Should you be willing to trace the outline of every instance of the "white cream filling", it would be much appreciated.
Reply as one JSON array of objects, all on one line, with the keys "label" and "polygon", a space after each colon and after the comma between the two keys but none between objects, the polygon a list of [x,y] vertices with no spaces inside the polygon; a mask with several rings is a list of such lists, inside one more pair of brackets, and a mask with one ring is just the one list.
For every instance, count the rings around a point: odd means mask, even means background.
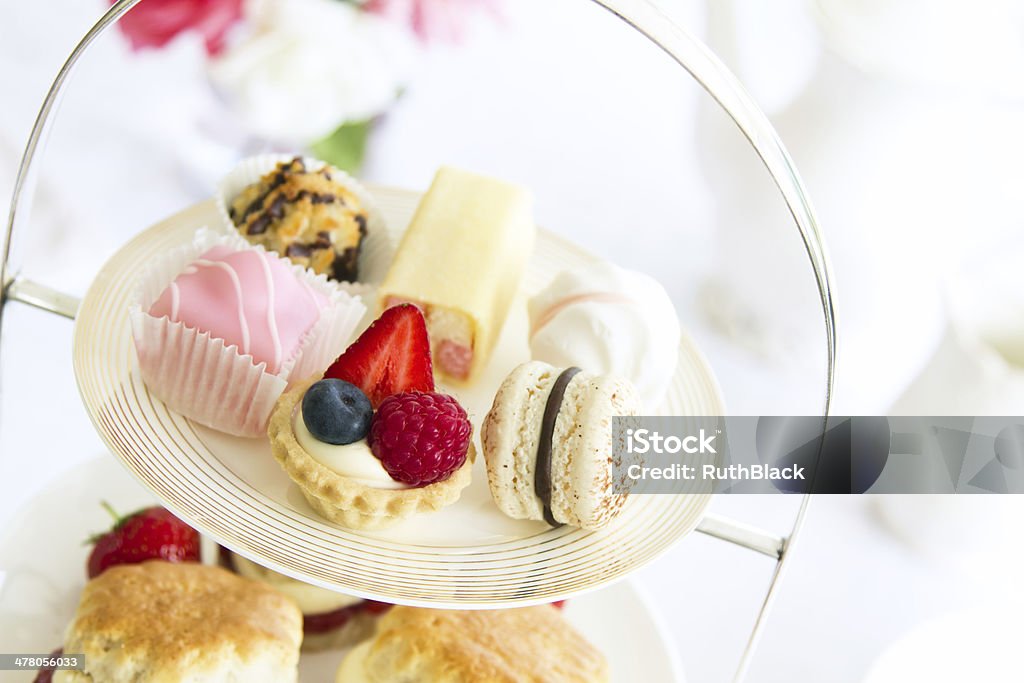
[{"label": "white cream filling", "polygon": [[316,461],[340,475],[354,480],[368,487],[382,489],[406,489],[410,486],[391,478],[378,459],[374,456],[365,439],[347,445],[336,445],[319,441],[308,430],[303,419],[300,406],[293,419],[293,429],[299,445]]},{"label": "white cream filling", "polygon": [[365,666],[365,661],[371,645],[371,641],[367,640],[352,649],[342,662],[337,672],[336,679],[336,683],[369,683],[369,679],[366,673]]},{"label": "white cream filling", "polygon": [[260,566],[237,554],[232,554],[234,566],[239,575],[268,584],[294,601],[304,615],[323,614],[361,603],[363,599],[328,590],[311,584],[299,581]]}]

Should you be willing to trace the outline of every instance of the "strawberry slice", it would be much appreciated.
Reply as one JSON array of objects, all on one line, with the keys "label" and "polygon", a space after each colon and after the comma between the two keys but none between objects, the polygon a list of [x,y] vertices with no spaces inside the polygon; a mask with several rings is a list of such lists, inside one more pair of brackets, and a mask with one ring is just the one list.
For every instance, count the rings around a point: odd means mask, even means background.
[{"label": "strawberry slice", "polygon": [[326,371],[324,377],[340,379],[352,383],[365,393],[375,409],[387,397],[394,394],[413,391],[430,392],[434,390],[431,352],[426,325],[422,312],[413,304],[401,304],[387,309],[363,333]]}]

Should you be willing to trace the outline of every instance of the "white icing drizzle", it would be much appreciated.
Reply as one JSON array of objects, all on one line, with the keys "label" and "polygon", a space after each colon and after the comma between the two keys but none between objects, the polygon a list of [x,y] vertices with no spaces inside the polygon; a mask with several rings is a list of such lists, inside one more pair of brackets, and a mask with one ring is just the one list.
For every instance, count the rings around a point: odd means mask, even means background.
[{"label": "white icing drizzle", "polygon": [[272,275],[266,255],[261,253],[256,253],[259,259],[264,273],[267,293],[267,323],[273,345],[274,353],[274,367],[276,368],[280,366],[283,360],[282,355],[282,348],[276,318],[276,307],[275,303],[276,291]]},{"label": "white icing drizzle", "polygon": [[215,267],[225,272],[230,278],[234,287],[236,294],[238,306],[238,319],[242,336],[242,354],[250,354],[250,332],[246,317],[245,315],[243,293],[240,280],[237,273],[230,264],[223,262],[216,262],[202,259],[193,262],[196,267]]}]

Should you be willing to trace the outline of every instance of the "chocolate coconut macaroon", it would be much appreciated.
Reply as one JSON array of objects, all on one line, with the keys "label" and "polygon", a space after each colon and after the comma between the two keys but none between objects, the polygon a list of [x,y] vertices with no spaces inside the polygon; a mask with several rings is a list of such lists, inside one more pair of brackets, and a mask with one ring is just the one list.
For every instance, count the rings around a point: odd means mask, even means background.
[{"label": "chocolate coconut macaroon", "polygon": [[350,178],[342,172],[325,165],[316,170],[310,169],[300,156],[278,165],[260,178],[259,182],[248,185],[236,196],[229,200],[228,215],[232,223],[250,243],[260,245],[318,273],[339,281],[355,281],[359,274],[359,256],[361,244],[367,232],[367,212]]}]

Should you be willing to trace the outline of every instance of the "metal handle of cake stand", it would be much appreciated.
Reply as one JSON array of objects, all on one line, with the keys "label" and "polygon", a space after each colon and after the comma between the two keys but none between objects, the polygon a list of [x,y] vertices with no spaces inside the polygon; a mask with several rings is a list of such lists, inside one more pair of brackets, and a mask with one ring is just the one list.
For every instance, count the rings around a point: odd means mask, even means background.
[{"label": "metal handle of cake stand", "polygon": [[[757,153],[779,189],[794,220],[815,276],[823,313],[827,350],[826,385],[822,411],[823,420],[828,416],[832,398],[836,351],[836,328],[830,264],[817,219],[792,160],[768,120],[732,74],[703,44],[683,30],[648,0],[591,0],[614,14],[659,47],[691,75],[735,123]],[[118,0],[84,36],[59,71],[38,113],[18,170],[5,231],[0,262],[0,333],[2,329],[4,307],[10,301],[16,301],[74,319],[80,300],[15,273],[11,265],[12,239],[17,228],[26,221],[35,182],[35,161],[52,122],[57,104],[73,67],[95,39],[141,0]],[[745,675],[768,613],[775,598],[794,543],[802,527],[812,496],[803,496],[789,535],[781,536],[717,515],[707,514],[697,530],[773,558],[776,562],[771,581],[733,679],[739,682]]]}]

